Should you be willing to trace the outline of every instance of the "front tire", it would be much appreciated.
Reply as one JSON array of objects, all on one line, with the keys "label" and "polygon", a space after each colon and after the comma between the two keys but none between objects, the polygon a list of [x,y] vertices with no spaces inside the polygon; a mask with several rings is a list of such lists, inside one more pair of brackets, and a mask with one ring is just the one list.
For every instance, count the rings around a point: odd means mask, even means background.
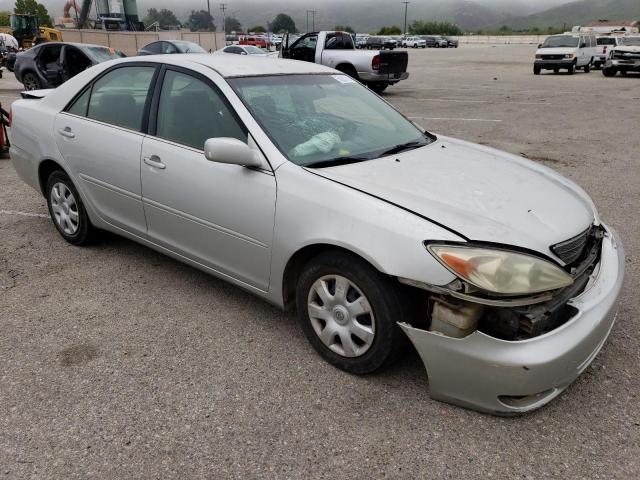
[{"label": "front tire", "polygon": [[534,75],[539,75],[541,72],[541,67],[537,66],[535,66],[534,65],[533,70]]},{"label": "front tire", "polygon": [[359,258],[346,253],[331,251],[321,254],[309,262],[298,279],[296,294],[297,317],[308,340],[320,355],[331,364],[345,371],[359,375],[371,373],[391,363],[404,343],[403,336],[396,322],[403,319],[403,307],[406,302],[401,301],[401,292],[396,284]]},{"label": "front tire", "polygon": [[45,191],[49,212],[55,227],[63,238],[69,243],[78,246],[83,246],[92,243],[95,237],[95,229],[90,221],[79,194],[69,177],[63,171],[55,171],[48,178]]},{"label": "front tire", "polygon": [[602,72],[605,77],[614,77],[617,73],[617,69],[612,67],[606,67],[602,69]]},{"label": "front tire", "polygon": [[568,73],[569,75],[573,75],[575,72],[575,64],[571,64],[568,68]]}]

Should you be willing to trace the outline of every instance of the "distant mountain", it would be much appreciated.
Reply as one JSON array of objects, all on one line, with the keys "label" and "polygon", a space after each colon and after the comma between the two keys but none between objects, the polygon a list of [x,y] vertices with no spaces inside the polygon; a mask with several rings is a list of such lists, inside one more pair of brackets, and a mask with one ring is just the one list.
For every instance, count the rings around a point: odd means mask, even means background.
[{"label": "distant mountain", "polygon": [[533,14],[507,19],[501,22],[487,22],[486,28],[498,28],[502,25],[507,25],[512,28],[519,29],[537,27],[542,29],[550,27],[561,27],[565,24],[568,28],[578,25],[585,25],[592,21],[600,19],[619,20],[640,20],[640,0],[580,0]]},{"label": "distant mountain", "polygon": [[[396,25],[402,27],[404,20],[404,7],[399,1],[385,2],[378,0],[233,0],[227,3],[227,15],[236,17],[245,28],[260,24],[264,26],[279,13],[283,12],[291,15],[301,31],[306,29],[307,16],[306,11],[312,9],[316,11],[315,22],[315,29],[329,29],[337,25],[349,25],[361,32],[374,32],[382,26]],[[500,25],[521,19],[523,15],[535,14],[551,6],[571,0],[413,0],[408,7],[408,21],[419,20],[452,21],[465,30],[472,30],[490,24]],[[138,0],[140,16],[145,18],[148,8],[167,8],[173,11],[180,20],[186,21],[191,10],[206,8],[206,0]],[[61,16],[65,0],[38,0],[47,7],[54,18]],[[220,2],[211,0],[211,10],[217,25],[221,26]],[[16,0],[0,0],[0,10],[12,10]],[[617,0],[619,2],[636,3],[640,4],[640,0]],[[616,0],[595,0],[600,3]],[[309,20],[309,29],[313,27],[310,15]]]}]

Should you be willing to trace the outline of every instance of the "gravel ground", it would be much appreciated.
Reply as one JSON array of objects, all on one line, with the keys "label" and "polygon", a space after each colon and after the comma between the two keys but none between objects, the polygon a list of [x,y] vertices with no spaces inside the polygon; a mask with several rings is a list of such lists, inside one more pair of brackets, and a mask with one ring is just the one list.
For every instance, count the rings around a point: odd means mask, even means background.
[{"label": "gravel ground", "polygon": [[[638,255],[640,248],[640,134],[640,77],[606,79],[600,73],[532,76],[533,46],[464,46],[457,50],[410,51],[410,80],[388,90],[386,98],[419,123],[433,131],[501,148],[540,161],[580,183],[593,197],[603,218],[621,232],[627,252],[627,278],[618,322],[602,352],[574,385],[547,407],[518,418],[495,418],[434,401],[427,396],[428,381],[416,353],[409,350],[397,365],[379,374],[357,378],[330,367],[313,352],[292,317],[244,292],[134,243],[110,235],[94,247],[81,249],[66,245],[46,218],[45,201],[19,180],[9,160],[0,160],[0,478],[373,478],[637,478],[640,467],[639,303],[634,293],[640,286]],[[5,104],[17,94],[9,84],[0,83],[0,99]]]}]

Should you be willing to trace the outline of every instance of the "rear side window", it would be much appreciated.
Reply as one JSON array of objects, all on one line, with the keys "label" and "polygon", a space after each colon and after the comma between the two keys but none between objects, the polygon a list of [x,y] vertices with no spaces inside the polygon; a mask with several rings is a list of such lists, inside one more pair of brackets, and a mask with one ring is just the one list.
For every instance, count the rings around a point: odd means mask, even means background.
[{"label": "rear side window", "polygon": [[144,50],[149,52],[153,54],[158,54],[162,53],[163,48],[162,46],[163,42],[155,42],[144,47]]},{"label": "rear side window", "polygon": [[167,140],[198,149],[203,151],[205,142],[210,138],[227,137],[238,139],[246,143],[248,139],[247,131],[239,122],[219,93],[206,83],[192,76],[179,72],[168,70],[165,75],[162,88],[158,110],[156,136]]},{"label": "rear side window", "polygon": [[[119,68],[108,73],[94,83],[88,106],[87,117],[99,121],[137,131],[141,131],[144,110],[151,83],[156,69],[150,66],[134,66]],[[77,101],[83,100],[82,95]],[[75,103],[72,108],[76,107]]]},{"label": "rear side window", "polygon": [[615,45],[615,39],[613,38],[606,38],[602,37],[604,38],[598,38],[597,41],[597,45]]},{"label": "rear side window", "polygon": [[89,103],[89,100],[91,92],[91,88],[89,88],[79,97],[78,97],[71,107],[67,111],[72,114],[84,117],[86,117]]}]

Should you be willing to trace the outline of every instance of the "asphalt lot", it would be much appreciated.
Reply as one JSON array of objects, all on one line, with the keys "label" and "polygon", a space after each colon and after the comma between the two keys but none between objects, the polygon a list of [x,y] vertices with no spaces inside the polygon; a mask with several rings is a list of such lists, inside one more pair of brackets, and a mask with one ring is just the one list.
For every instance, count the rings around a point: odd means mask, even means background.
[{"label": "asphalt lot", "polygon": [[[292,317],[238,289],[131,242],[109,235],[98,245],[80,250],[65,243],[50,224],[44,199],[18,180],[10,160],[0,160],[0,478],[427,478],[638,478],[640,463],[639,303],[636,293],[640,287],[640,76],[606,78],[599,72],[533,76],[534,45],[528,46],[463,46],[457,50],[410,50],[410,80],[389,89],[384,97],[431,131],[497,147],[542,162],[581,184],[593,197],[603,218],[621,233],[627,253],[627,277],[619,319],[608,342],[590,367],[565,393],[538,412],[515,418],[495,418],[434,401],[427,396],[428,379],[416,353],[410,352],[392,369],[367,377],[353,377],[328,365],[315,354]],[[4,105],[17,95],[9,80],[1,80],[0,99]]]}]

